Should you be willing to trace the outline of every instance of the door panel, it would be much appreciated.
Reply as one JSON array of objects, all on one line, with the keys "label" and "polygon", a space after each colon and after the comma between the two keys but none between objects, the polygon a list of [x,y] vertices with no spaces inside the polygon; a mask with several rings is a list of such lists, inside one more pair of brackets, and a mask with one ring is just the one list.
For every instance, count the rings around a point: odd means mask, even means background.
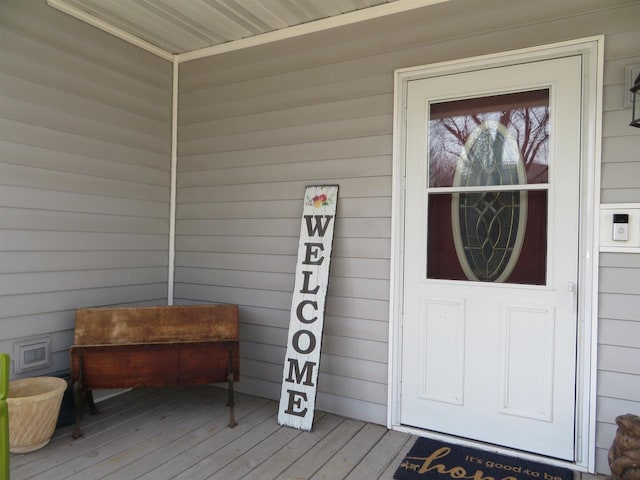
[{"label": "door panel", "polygon": [[575,287],[578,271],[578,249],[581,65],[579,56],[409,81],[407,112],[402,378],[400,416],[403,424],[564,459],[574,460],[576,317]]},{"label": "door panel", "polygon": [[427,400],[431,400],[461,405],[463,401],[464,375],[464,349],[460,347],[464,345],[465,327],[464,299],[452,299],[422,298],[420,341],[426,347],[420,351],[420,358],[419,365],[422,382],[420,397]]},{"label": "door panel", "polygon": [[505,305],[505,323],[503,327],[503,355],[501,359],[500,394],[502,401],[499,409],[500,413],[547,421],[552,421],[552,392],[554,364],[554,347],[555,317],[553,307],[540,305],[533,306]]}]

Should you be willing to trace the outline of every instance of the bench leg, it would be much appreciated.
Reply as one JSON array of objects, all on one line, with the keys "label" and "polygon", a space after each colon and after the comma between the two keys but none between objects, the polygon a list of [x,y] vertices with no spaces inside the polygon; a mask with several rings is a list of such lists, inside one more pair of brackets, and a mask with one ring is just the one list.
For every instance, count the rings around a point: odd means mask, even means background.
[{"label": "bench leg", "polygon": [[228,402],[230,418],[229,423],[229,428],[234,428],[237,424],[235,417],[235,411],[234,413],[235,407],[234,399],[233,382],[233,373],[229,373],[228,378]]},{"label": "bench leg", "polygon": [[234,386],[234,380],[232,364],[233,353],[233,349],[231,346],[229,349],[227,381],[228,381],[228,402],[230,418],[229,421],[229,427],[234,428],[237,424],[235,417]]},{"label": "bench leg", "polygon": [[82,436],[80,426],[83,414],[83,395],[81,382],[76,380],[77,381],[73,381],[74,406],[75,414],[75,428],[72,434],[72,438],[76,439]]},{"label": "bench leg", "polygon": [[73,380],[74,409],[75,413],[75,428],[71,438],[76,439],[82,436],[82,433],[80,427],[81,422],[84,412],[85,403],[87,403],[90,409],[91,414],[94,415],[99,413],[94,401],[92,391],[90,390],[85,390],[83,383],[83,357],[79,356],[79,376],[78,380]]},{"label": "bench leg", "polygon": [[73,386],[74,401],[75,421],[75,428],[72,434],[72,439],[77,439],[83,435],[80,428],[81,421],[84,414],[85,404],[89,407],[91,415],[95,415],[100,413],[95,404],[93,396],[92,390],[85,390],[80,381],[74,381]]}]

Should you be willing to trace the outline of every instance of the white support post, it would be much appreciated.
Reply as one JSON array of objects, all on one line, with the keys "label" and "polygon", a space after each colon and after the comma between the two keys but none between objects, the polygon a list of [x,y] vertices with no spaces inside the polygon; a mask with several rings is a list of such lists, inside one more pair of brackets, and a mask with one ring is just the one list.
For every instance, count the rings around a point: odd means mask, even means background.
[{"label": "white support post", "polygon": [[174,302],[174,283],[175,261],[175,232],[176,210],[177,167],[177,131],[178,109],[178,83],[179,63],[174,56],[173,63],[173,89],[172,93],[171,148],[171,166],[170,189],[169,239],[168,252],[168,262],[167,303],[170,307]]}]

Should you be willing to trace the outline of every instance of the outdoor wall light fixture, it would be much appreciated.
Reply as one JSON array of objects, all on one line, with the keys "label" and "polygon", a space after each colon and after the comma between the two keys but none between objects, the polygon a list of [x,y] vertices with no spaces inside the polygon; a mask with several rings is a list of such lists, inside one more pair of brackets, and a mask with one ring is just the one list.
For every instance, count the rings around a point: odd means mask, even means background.
[{"label": "outdoor wall light fixture", "polygon": [[629,90],[632,94],[632,120],[630,126],[636,127],[640,128],[640,73],[636,78],[633,85]]}]

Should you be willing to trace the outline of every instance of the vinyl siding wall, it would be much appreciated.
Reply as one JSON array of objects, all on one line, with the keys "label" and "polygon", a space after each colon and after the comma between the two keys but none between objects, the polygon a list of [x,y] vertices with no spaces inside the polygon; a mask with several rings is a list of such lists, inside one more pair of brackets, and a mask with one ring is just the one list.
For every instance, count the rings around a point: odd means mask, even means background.
[{"label": "vinyl siding wall", "polygon": [[51,338],[51,366],[16,376],[37,375],[69,369],[68,348],[72,342],[76,308],[101,305],[151,303],[166,303],[171,121],[171,64],[46,6],[45,0],[0,0],[0,350],[13,354],[13,342],[43,336]]},{"label": "vinyl siding wall", "polygon": [[[597,420],[596,440],[598,472],[609,473],[607,454],[617,429],[614,417],[627,413],[640,414],[640,254],[600,253],[600,264],[598,353]],[[605,48],[602,162],[601,203],[640,203],[640,129],[627,126],[631,118],[630,110],[624,107],[624,78],[625,66],[629,64],[640,64],[640,22],[636,22],[636,28],[607,36]]]},{"label": "vinyl siding wall", "polygon": [[[319,382],[318,408],[386,424],[392,145],[393,73],[395,69],[606,33],[604,144],[602,178],[603,202],[640,201],[640,130],[628,128],[629,110],[622,107],[624,65],[640,61],[640,5],[636,2],[611,1],[606,3],[590,1],[491,2],[483,3],[483,10],[455,9],[447,4],[264,46],[183,63],[180,68],[178,190],[176,254],[176,303],[229,302],[241,304],[241,389],[273,398],[279,397],[304,188],[305,184],[338,183],[340,190]],[[606,452],[614,435],[613,417],[629,411],[640,413],[640,334],[639,255],[602,255],[598,441],[598,471],[607,472]],[[591,13],[574,14],[576,6]]]}]

